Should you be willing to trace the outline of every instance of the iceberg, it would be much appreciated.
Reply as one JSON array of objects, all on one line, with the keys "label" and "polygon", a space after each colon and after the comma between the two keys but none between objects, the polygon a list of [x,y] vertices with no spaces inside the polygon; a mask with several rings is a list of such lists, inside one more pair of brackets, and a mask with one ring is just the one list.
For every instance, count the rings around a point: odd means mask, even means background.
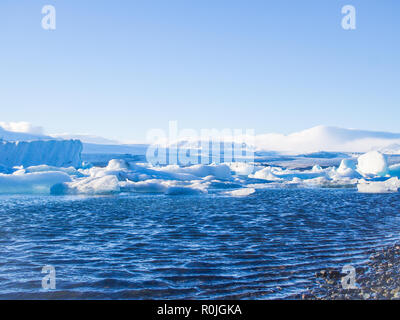
[{"label": "iceberg", "polygon": [[279,181],[283,179],[277,176],[278,174],[278,172],[282,172],[282,169],[278,168],[266,167],[262,169],[254,173],[256,174],[250,176],[258,179],[273,181]]},{"label": "iceberg", "polygon": [[57,184],[64,183],[72,181],[71,177],[67,174],[63,172],[46,172],[26,173],[19,171],[12,174],[0,174],[0,194],[50,194],[51,187]]},{"label": "iceberg", "polygon": [[45,165],[57,167],[80,167],[82,163],[81,157],[82,147],[82,143],[78,140],[37,140],[35,141],[22,141],[12,142],[0,141],[0,165],[9,168],[17,166],[30,167],[30,166]]},{"label": "iceberg", "polygon": [[73,167],[64,168],[62,167],[57,167],[45,165],[37,165],[39,166],[35,166],[29,167],[25,169],[21,169],[21,172],[29,173],[42,172],[63,172],[71,176],[82,177],[84,176],[78,171],[78,170]]},{"label": "iceberg", "polygon": [[397,192],[400,187],[400,181],[396,176],[385,181],[360,181],[360,182],[357,186],[359,192],[364,193],[393,193]]},{"label": "iceberg", "polygon": [[[359,192],[398,192],[400,173],[399,155],[392,150],[397,150],[400,143],[400,134],[351,130],[320,126],[300,132],[287,135],[268,134],[255,136],[254,146],[258,151],[255,158],[250,161],[227,158],[222,154],[214,163],[187,165],[154,165],[145,161],[146,145],[114,145],[114,141],[99,140],[98,137],[89,137],[86,144],[78,140],[59,140],[53,136],[44,136],[42,131],[26,123],[0,124],[0,193],[36,193],[58,195],[106,195],[124,193],[153,193],[167,195],[223,194],[235,197],[248,196],[258,189],[279,188],[357,188]],[[60,135],[64,137],[78,137],[80,136]],[[359,157],[359,152],[367,152]]]},{"label": "iceberg", "polygon": [[243,197],[248,196],[256,192],[257,191],[253,188],[242,188],[237,190],[226,192],[226,194],[235,197]]},{"label": "iceberg", "polygon": [[384,176],[387,174],[388,168],[386,157],[381,153],[377,151],[372,151],[362,155],[358,158],[358,162],[357,169],[360,173],[367,176],[369,175],[380,176]]},{"label": "iceberg", "polygon": [[73,195],[77,194],[92,195],[104,195],[116,193],[120,192],[120,188],[118,180],[116,176],[106,176],[98,178],[92,178],[80,179],[76,181],[64,183],[60,183],[53,185],[50,191],[51,195]]},{"label": "iceberg", "polygon": [[168,188],[166,184],[161,181],[154,179],[155,180],[150,180],[142,181],[134,183],[131,183],[132,188],[131,189],[132,191],[140,193],[165,193]]},{"label": "iceberg", "polygon": [[361,174],[357,172],[357,167],[356,162],[352,159],[343,159],[340,164],[339,168],[335,172],[338,177],[342,178],[346,177],[351,178],[361,178]]},{"label": "iceberg", "polygon": [[12,172],[7,172],[6,167],[0,167],[5,172],[0,174],[0,193],[6,194],[36,193],[56,195],[110,195],[124,193],[150,193],[168,195],[184,195],[215,194],[228,195],[234,197],[243,197],[253,194],[256,189],[281,188],[357,188],[359,192],[373,193],[392,192],[397,192],[399,187],[400,163],[388,167],[384,155],[373,152],[360,156],[356,165],[356,159],[352,158],[342,160],[339,166],[322,167],[315,163],[312,167],[297,169],[291,169],[258,163],[250,166],[246,163],[226,164],[194,165],[182,167],[177,165],[156,166],[146,163],[132,162],[121,159],[113,159],[103,166],[87,166],[79,168],[70,167],[59,167],[45,164],[26,167],[21,166],[12,168]]},{"label": "iceberg", "polygon": [[231,170],[229,166],[225,164],[212,164],[208,165],[200,164],[198,165],[194,165],[187,167],[181,167],[177,165],[170,165],[163,167],[161,167],[157,170],[167,173],[184,175],[194,177],[203,178],[208,176],[212,176],[220,180],[227,180],[231,179]]}]

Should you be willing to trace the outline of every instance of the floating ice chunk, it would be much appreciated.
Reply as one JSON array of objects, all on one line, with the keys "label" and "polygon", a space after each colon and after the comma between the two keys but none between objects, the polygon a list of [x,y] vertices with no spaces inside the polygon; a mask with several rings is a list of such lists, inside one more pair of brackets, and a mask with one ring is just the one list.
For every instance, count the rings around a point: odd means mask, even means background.
[{"label": "floating ice chunk", "polygon": [[276,175],[277,171],[278,170],[272,167],[266,167],[263,169],[258,171],[253,175],[248,176],[251,178],[252,177],[258,179],[260,179],[272,181],[278,181],[283,180]]},{"label": "floating ice chunk", "polygon": [[195,177],[203,177],[212,176],[220,180],[228,180],[232,179],[230,167],[225,164],[219,164],[203,165],[199,165],[194,165],[187,167],[182,167],[175,165],[171,165],[163,167],[158,168],[154,168],[154,171],[157,171],[165,173],[174,174],[170,177],[177,178],[181,180],[194,180]]},{"label": "floating ice chunk", "polygon": [[343,159],[340,164],[340,165],[337,170],[333,170],[332,178],[340,179],[345,177],[352,178],[361,178],[361,176],[356,170],[356,166],[357,168],[355,161],[351,159]]},{"label": "floating ice chunk", "polygon": [[319,173],[325,171],[321,168],[322,167],[318,165],[314,165],[311,171],[315,173]]},{"label": "floating ice chunk", "polygon": [[90,178],[75,182],[71,183],[71,189],[77,189],[78,193],[89,194],[103,194],[116,193],[120,191],[120,187],[119,186],[117,177],[109,175],[110,176],[105,176],[100,178],[90,179]]},{"label": "floating ice chunk", "polygon": [[77,194],[96,195],[100,195],[116,193],[120,192],[119,182],[116,176],[105,176],[98,178],[91,178],[93,177],[79,179],[75,181],[67,183],[63,183],[54,185],[51,189],[51,194],[55,195],[68,194]]},{"label": "floating ice chunk", "polygon": [[45,165],[41,165],[37,166],[33,166],[29,167],[24,170],[26,173],[45,172],[63,172],[71,176],[83,177],[83,174],[73,167],[64,168],[51,166]]},{"label": "floating ice chunk", "polygon": [[343,159],[341,162],[339,167],[337,171],[340,174],[344,176],[346,176],[353,173],[356,169],[356,164],[354,160],[350,159]]},{"label": "floating ice chunk", "polygon": [[267,167],[258,171],[253,175],[249,175],[249,178],[254,178],[267,180],[274,181],[291,180],[296,177],[303,180],[316,178],[321,177],[327,177],[327,171],[319,167],[315,167],[311,170],[306,171],[294,170],[288,170],[290,169],[283,170],[277,167]]},{"label": "floating ice chunk", "polygon": [[228,165],[222,164],[216,165],[218,164],[212,164],[210,165],[199,165],[186,168],[187,173],[190,173],[198,177],[205,177],[211,175],[215,177],[220,180],[227,180],[231,179],[231,171]]},{"label": "floating ice chunk", "polygon": [[66,182],[70,182],[71,178],[65,173],[61,172],[46,172],[30,173],[26,173],[22,170],[10,175],[0,174],[0,194],[50,194],[50,190],[53,185]]},{"label": "floating ice chunk", "polygon": [[99,178],[107,176],[116,176],[119,181],[124,181],[131,178],[135,181],[137,175],[129,170],[129,165],[123,160],[111,160],[106,168],[100,167],[93,167],[89,169],[79,170],[83,175],[89,176],[95,178]]},{"label": "floating ice chunk", "polygon": [[249,163],[243,162],[231,162],[233,163],[229,163],[229,166],[232,172],[233,170],[234,174],[241,176],[247,176],[255,171],[255,169],[254,165]]},{"label": "floating ice chunk", "polygon": [[122,159],[113,159],[111,160],[110,160],[106,168],[107,171],[127,170],[129,167],[128,163],[124,160]]},{"label": "floating ice chunk", "polygon": [[200,189],[188,187],[170,186],[172,187],[168,187],[165,193],[167,195],[196,195],[204,193],[204,191]]},{"label": "floating ice chunk", "polygon": [[257,191],[253,188],[242,188],[240,189],[226,192],[225,194],[232,195],[230,196],[237,197],[241,197],[248,196],[256,192]]},{"label": "floating ice chunk", "polygon": [[148,180],[146,181],[142,181],[134,183],[131,184],[132,188],[130,189],[135,192],[144,193],[165,193],[168,187],[169,186],[162,181],[158,180]]},{"label": "floating ice chunk", "polygon": [[396,176],[385,181],[374,181],[368,182],[364,180],[361,180],[359,184],[357,186],[359,192],[364,193],[388,193],[397,192],[400,187],[400,181]]},{"label": "floating ice chunk", "polygon": [[188,182],[175,181],[167,180],[168,181],[157,179],[150,179],[150,180],[135,182],[128,181],[126,182],[120,182],[120,185],[124,191],[134,192],[141,193],[156,193],[170,195],[190,195],[197,194],[206,193],[206,185],[203,185],[196,182],[191,184]]},{"label": "floating ice chunk", "polygon": [[298,178],[299,177],[295,177],[290,181],[288,182],[294,184],[298,184],[302,183],[302,179]]},{"label": "floating ice chunk", "polygon": [[[329,185],[329,181],[331,181],[325,177],[321,177],[323,176],[314,178],[311,179],[301,180],[301,182],[304,186],[313,187],[323,187]],[[294,182],[299,184],[298,180]]]},{"label": "floating ice chunk", "polygon": [[371,151],[359,157],[358,160],[357,170],[363,175],[367,175],[386,176],[388,168],[387,163],[386,157],[378,151]]}]

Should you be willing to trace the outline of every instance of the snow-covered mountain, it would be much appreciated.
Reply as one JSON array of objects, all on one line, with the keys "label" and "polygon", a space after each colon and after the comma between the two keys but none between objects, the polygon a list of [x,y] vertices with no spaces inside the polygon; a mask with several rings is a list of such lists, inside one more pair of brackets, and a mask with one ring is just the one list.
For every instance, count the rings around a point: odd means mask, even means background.
[{"label": "snow-covered mountain", "polygon": [[[229,137],[221,135],[212,137],[212,141],[231,141],[231,139],[238,143],[245,143],[249,146],[253,146],[256,151],[261,152],[276,152],[286,154],[296,154],[313,153],[322,151],[335,152],[356,152],[358,153],[384,149],[395,144],[400,144],[400,134],[395,133],[348,129],[326,126],[317,126],[312,128],[286,135],[278,133],[257,134],[254,136],[241,136]],[[186,137],[172,141],[163,142],[166,146],[177,145],[181,148],[196,149],[201,145],[202,139],[197,137],[192,139]],[[390,153],[396,153],[396,149],[390,148]],[[207,141],[211,140],[207,136]]]},{"label": "snow-covered mountain", "polygon": [[[327,126],[317,126],[312,128],[286,135],[278,133],[257,134],[254,139],[243,138],[249,145],[253,145],[257,151],[271,151],[288,154],[295,154],[310,153],[322,151],[337,152],[367,152],[373,150],[378,150],[384,153],[393,154],[400,154],[400,134],[396,133],[349,129]],[[43,140],[55,139],[59,140],[66,139],[77,139],[83,141],[83,153],[126,154],[145,154],[147,144],[123,144],[116,141],[98,136],[88,135],[78,135],[68,134],[48,135],[7,131],[0,126],[0,139],[8,141],[20,141]],[[198,145],[198,141],[192,140],[181,139],[178,140],[180,146],[188,145],[193,146]],[[169,143],[176,143],[177,141],[172,141]]]},{"label": "snow-covered mountain", "polygon": [[395,143],[387,146],[380,149],[378,150],[382,153],[387,154],[396,154],[400,155],[400,144]]},{"label": "snow-covered mountain", "polygon": [[366,152],[383,148],[395,144],[400,144],[400,134],[387,132],[381,132],[340,128],[336,127],[322,126],[317,126],[312,128],[287,135],[273,133],[257,135],[255,141],[255,146],[257,150],[270,151],[276,151],[292,153],[302,153],[322,151],[345,152]]}]

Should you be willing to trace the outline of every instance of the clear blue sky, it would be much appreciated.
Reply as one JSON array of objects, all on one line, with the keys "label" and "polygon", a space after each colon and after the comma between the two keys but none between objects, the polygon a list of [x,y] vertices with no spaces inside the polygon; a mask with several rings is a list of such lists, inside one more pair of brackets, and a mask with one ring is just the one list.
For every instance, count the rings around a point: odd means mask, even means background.
[{"label": "clear blue sky", "polygon": [[[321,124],[353,128],[400,132],[400,2],[396,0],[329,0],[279,1],[257,0],[158,0],[127,1],[29,0],[1,0],[0,5],[0,95],[1,121],[28,121],[46,128],[48,132],[91,133],[111,138],[141,140],[149,128],[167,128],[169,120],[178,120],[180,128],[254,128],[257,133],[273,132],[288,133]],[[346,31],[341,28],[341,7],[348,3],[357,8],[357,31]],[[41,29],[42,5],[53,4],[57,11],[57,28],[54,32]]]}]

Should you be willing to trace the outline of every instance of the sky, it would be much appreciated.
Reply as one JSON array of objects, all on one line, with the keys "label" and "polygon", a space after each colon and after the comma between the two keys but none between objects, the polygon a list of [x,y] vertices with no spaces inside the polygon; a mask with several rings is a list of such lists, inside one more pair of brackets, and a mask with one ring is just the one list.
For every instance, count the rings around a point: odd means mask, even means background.
[{"label": "sky", "polygon": [[[97,1],[57,0],[1,0],[0,5],[0,122],[26,121],[45,128],[48,133],[86,133],[123,141],[143,141],[148,131],[154,128],[167,129],[169,121],[178,121],[179,128],[254,129],[257,134],[270,132],[289,133],[320,125],[369,130],[399,132],[400,106],[399,76],[400,72],[400,2],[396,0],[329,0],[279,1],[257,0],[142,0]],[[56,30],[44,30],[41,25],[43,5],[53,5],[56,10]],[[344,30],[341,25],[343,6],[349,4],[356,8],[356,30]]]}]

